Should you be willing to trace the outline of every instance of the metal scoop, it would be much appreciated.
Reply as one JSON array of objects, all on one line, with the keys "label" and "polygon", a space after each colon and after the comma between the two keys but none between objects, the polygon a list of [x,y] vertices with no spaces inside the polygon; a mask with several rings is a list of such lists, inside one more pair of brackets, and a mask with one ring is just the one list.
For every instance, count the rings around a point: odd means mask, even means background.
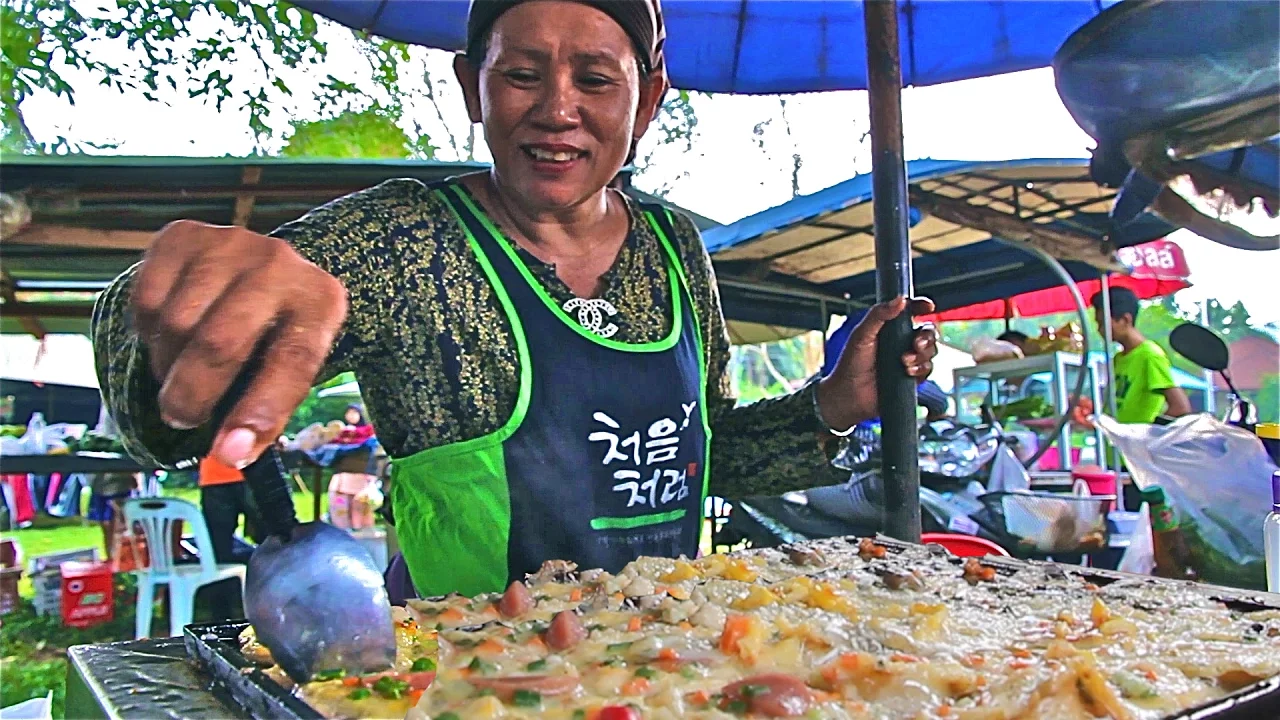
[{"label": "metal scoop", "polygon": [[272,447],[243,471],[270,537],[256,548],[248,564],[244,600],[246,615],[259,639],[282,669],[296,682],[307,682],[316,672],[342,670],[351,676],[388,669],[396,658],[396,642],[388,595],[380,572],[369,552],[346,532],[321,522],[298,524],[287,475],[277,450]]}]

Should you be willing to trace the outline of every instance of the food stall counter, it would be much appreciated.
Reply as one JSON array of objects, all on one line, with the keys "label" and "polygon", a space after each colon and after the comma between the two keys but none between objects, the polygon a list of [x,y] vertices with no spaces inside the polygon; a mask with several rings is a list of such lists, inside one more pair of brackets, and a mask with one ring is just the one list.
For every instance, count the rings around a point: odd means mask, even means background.
[{"label": "food stall counter", "polygon": [[68,649],[69,660],[66,695],[66,717],[78,719],[151,718],[170,718],[174,720],[240,720],[248,717],[221,691],[213,688],[210,680],[188,658],[182,636],[105,644],[75,646]]}]

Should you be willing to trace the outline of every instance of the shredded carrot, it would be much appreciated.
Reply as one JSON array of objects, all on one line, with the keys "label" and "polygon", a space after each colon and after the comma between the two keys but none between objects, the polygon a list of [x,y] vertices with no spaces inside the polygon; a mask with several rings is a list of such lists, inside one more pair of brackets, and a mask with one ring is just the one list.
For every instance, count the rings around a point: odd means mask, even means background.
[{"label": "shredded carrot", "polygon": [[497,656],[505,653],[505,647],[500,643],[492,639],[486,639],[477,646],[476,651],[477,655]]},{"label": "shredded carrot", "polygon": [[729,615],[726,620],[719,645],[720,651],[729,654],[737,654],[739,641],[747,635],[751,626],[751,617],[744,615]]},{"label": "shredded carrot", "polygon": [[921,661],[918,657],[912,655],[901,653],[895,653],[890,657],[890,661],[906,663],[913,663]]},{"label": "shredded carrot", "polygon": [[856,653],[842,653],[838,660],[840,667],[851,672],[857,672],[861,665],[861,657]]},{"label": "shredded carrot", "polygon": [[682,621],[676,626],[680,629],[684,631],[690,631],[693,629],[693,625],[687,621]]},{"label": "shredded carrot", "polygon": [[985,659],[982,655],[976,654],[972,654],[964,657],[964,664],[970,667],[982,667],[985,663]]},{"label": "shredded carrot", "polygon": [[1032,663],[1026,660],[1014,660],[1009,663],[1009,668],[1015,670],[1024,669],[1032,666]]},{"label": "shredded carrot", "polygon": [[938,707],[936,713],[940,717],[949,717],[951,714],[951,710],[952,710],[950,705],[945,704]]},{"label": "shredded carrot", "polygon": [[570,593],[569,598],[571,602],[580,602],[583,597],[583,592],[581,588],[574,588]]},{"label": "shredded carrot", "polygon": [[465,615],[459,610],[455,608],[448,608],[439,615],[440,620],[449,623],[459,623],[465,621]]},{"label": "shredded carrot", "polygon": [[408,697],[411,703],[415,705],[418,703],[424,692],[423,690],[417,689],[409,690]]},{"label": "shredded carrot", "polygon": [[1154,682],[1158,680],[1158,674],[1153,670],[1149,669],[1145,669],[1143,673],[1146,678],[1150,681]]},{"label": "shredded carrot", "polygon": [[631,696],[642,695],[646,693],[650,686],[650,681],[644,677],[635,676],[630,679],[621,686],[620,690],[623,695]]},{"label": "shredded carrot", "polygon": [[627,632],[637,632],[641,630],[643,621],[641,616],[633,616],[628,620]]},{"label": "shredded carrot", "polygon": [[839,668],[834,665],[829,665],[824,667],[820,670],[820,674],[825,682],[832,687],[836,686],[839,678]]},{"label": "shredded carrot", "polygon": [[1014,657],[1021,659],[1028,659],[1032,657],[1032,653],[1028,650],[1024,648],[1014,648],[1011,652]]},{"label": "shredded carrot", "polygon": [[690,703],[697,706],[709,704],[710,700],[710,696],[708,692],[704,690],[699,690],[690,694],[688,697]]},{"label": "shredded carrot", "polygon": [[664,648],[658,652],[657,656],[659,660],[678,660],[678,654],[673,648]]},{"label": "shredded carrot", "polygon": [[533,647],[541,649],[547,647],[541,635],[533,634],[526,644]]},{"label": "shredded carrot", "polygon": [[342,684],[346,687],[356,687],[361,685],[362,681],[360,677],[356,676],[350,676],[342,678]]}]

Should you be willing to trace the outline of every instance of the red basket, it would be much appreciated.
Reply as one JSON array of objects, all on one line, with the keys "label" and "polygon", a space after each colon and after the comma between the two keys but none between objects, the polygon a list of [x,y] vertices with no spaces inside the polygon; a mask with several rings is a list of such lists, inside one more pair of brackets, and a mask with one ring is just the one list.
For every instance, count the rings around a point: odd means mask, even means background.
[{"label": "red basket", "polygon": [[961,557],[980,557],[991,555],[1009,557],[1010,553],[998,544],[983,538],[959,534],[937,533],[924,533],[921,538],[922,544],[939,544],[955,555]]}]

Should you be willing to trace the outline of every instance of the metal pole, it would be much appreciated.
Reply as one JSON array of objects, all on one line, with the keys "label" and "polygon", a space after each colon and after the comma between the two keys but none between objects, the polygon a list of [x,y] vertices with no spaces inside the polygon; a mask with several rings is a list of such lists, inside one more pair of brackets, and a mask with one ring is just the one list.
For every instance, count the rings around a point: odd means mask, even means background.
[{"label": "metal pole", "polygon": [[[1112,418],[1116,417],[1118,404],[1113,361],[1114,341],[1112,334],[1112,314],[1109,290],[1110,290],[1109,275],[1104,272],[1100,278],[1100,293],[1102,301],[1102,312],[1103,316],[1102,329],[1104,341],[1104,359],[1107,382],[1107,414]],[[1124,462],[1119,451],[1108,443],[1108,451],[1111,457],[1111,465],[1118,474]],[[1119,506],[1123,509],[1122,499]]]},{"label": "metal pole", "polygon": [[[868,0],[863,4],[867,55],[871,147],[873,155],[873,201],[878,300],[882,302],[901,296],[912,297],[913,287],[909,240],[907,179],[903,148],[900,51],[896,0]],[[885,325],[879,336],[877,348],[877,387],[882,429],[882,465],[885,493],[885,534],[902,541],[919,542],[921,536],[916,383],[903,372],[900,357],[910,346],[914,326],[908,312]]]},{"label": "metal pole", "polygon": [[[1214,415],[1216,406],[1215,379],[1213,371],[1206,369],[1203,372],[1203,377],[1208,387],[1206,394],[1205,399],[1204,412]],[[1201,301],[1200,308],[1200,324],[1208,329],[1209,325],[1208,299]]]}]

